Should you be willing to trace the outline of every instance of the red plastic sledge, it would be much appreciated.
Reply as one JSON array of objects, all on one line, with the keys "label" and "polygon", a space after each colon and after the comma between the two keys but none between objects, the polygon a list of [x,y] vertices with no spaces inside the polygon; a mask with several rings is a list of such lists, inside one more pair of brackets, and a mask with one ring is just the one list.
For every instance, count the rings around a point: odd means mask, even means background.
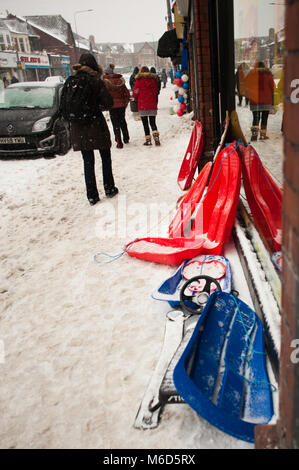
[{"label": "red plastic sledge", "polygon": [[183,199],[179,205],[176,213],[172,221],[169,226],[169,234],[170,238],[179,237],[184,236],[184,230],[196,208],[196,206],[200,201],[207,183],[208,178],[212,166],[212,162],[208,162],[204,167],[195,181],[186,195],[183,196]]},{"label": "red plastic sledge", "polygon": [[186,190],[190,188],[193,178],[195,172],[203,149],[204,144],[203,131],[202,124],[196,120],[187,149],[186,153],[182,162],[177,181],[179,186],[182,190]]},{"label": "red plastic sledge", "polygon": [[193,258],[201,253],[218,255],[222,252],[222,244],[228,240],[234,220],[239,197],[241,178],[241,172],[240,161],[237,153],[233,146],[229,146],[222,150],[216,159],[207,192],[202,201],[196,214],[193,226],[192,225],[190,237],[164,238],[143,238],[129,243],[126,247],[127,255],[140,259],[170,265],[174,265],[181,264],[184,260]]},{"label": "red plastic sledge", "polygon": [[255,222],[257,226],[261,231],[264,237],[268,242],[273,251],[280,251],[282,238],[282,190],[273,180],[270,174],[264,167],[255,149],[251,146],[247,146],[243,153],[242,164],[242,169],[243,183],[247,200]]}]

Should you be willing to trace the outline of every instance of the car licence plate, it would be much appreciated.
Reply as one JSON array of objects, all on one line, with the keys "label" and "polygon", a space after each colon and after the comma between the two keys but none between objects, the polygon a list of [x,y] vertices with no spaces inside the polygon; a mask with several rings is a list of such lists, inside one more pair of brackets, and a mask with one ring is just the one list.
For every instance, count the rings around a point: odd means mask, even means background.
[{"label": "car licence plate", "polygon": [[25,137],[0,137],[0,144],[15,144],[24,143],[26,142]]}]

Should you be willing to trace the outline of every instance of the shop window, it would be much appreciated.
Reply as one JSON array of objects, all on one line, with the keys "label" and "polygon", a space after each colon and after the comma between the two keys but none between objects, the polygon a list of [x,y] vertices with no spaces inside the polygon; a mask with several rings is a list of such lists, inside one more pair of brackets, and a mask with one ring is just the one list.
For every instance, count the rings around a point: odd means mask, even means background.
[{"label": "shop window", "polygon": [[285,8],[282,1],[272,2],[268,0],[234,0],[235,61],[236,97],[236,108],[243,133],[247,141],[251,143],[279,181],[282,182],[282,170],[283,150],[282,146],[283,116],[283,72],[284,36],[284,18]]}]

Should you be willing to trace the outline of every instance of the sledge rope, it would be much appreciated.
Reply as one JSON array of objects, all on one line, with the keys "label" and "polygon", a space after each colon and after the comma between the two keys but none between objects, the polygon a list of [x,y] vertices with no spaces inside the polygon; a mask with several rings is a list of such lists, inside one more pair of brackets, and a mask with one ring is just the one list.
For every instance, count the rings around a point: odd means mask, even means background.
[{"label": "sledge rope", "polygon": [[[207,195],[213,187],[216,181],[219,176],[222,165],[225,159],[234,151],[236,151],[239,145],[239,142],[238,142],[235,148],[234,148],[226,155],[225,156],[221,161],[218,172],[215,178],[210,187],[207,191],[203,199],[203,202]],[[229,144],[227,145],[232,145],[230,144]]]},{"label": "sledge rope", "polygon": [[[94,261],[98,264],[108,264],[118,259],[130,250],[130,249],[139,239],[140,238],[136,238],[129,246],[117,254],[113,255],[104,252],[100,252],[94,255]],[[170,215],[174,210],[174,208],[172,208],[168,213],[159,220],[157,224],[150,228],[146,233],[147,236],[153,229],[154,229],[160,225],[164,219]],[[98,258],[99,256],[103,256],[107,258],[111,259],[107,261],[99,261]]]},{"label": "sledge rope", "polygon": [[[128,252],[131,247],[138,239],[135,239],[130,246],[118,253],[119,254],[111,255],[109,254],[104,252],[100,252],[94,255],[94,261],[98,264],[108,264],[118,259],[122,256],[127,252]],[[98,260],[98,256],[104,256],[108,258],[110,258],[110,260],[104,261],[100,261]]]},{"label": "sledge rope", "polygon": [[[253,355],[254,354],[259,354],[265,356],[266,356],[266,353],[262,351],[257,351],[254,349],[254,345],[252,341],[244,323],[243,317],[239,308],[239,306],[237,300],[234,295],[230,294],[233,299],[240,317],[242,325],[246,335],[246,342],[248,346],[249,353],[246,355],[242,356],[248,364],[250,360],[250,359]],[[259,381],[251,380],[248,378],[243,376],[243,377],[247,382],[258,385],[266,385],[270,387],[274,393],[278,389],[272,383],[265,381]],[[256,314],[254,311],[254,323],[253,327],[256,323]]]},{"label": "sledge rope", "polygon": [[[270,183],[267,177],[267,176],[264,171],[265,168],[258,154],[254,152],[250,149],[249,150],[250,154],[255,157],[258,161],[260,167],[263,175],[265,179],[266,180],[269,187],[273,193],[275,192]],[[268,170],[271,175],[272,176],[271,172]],[[282,183],[279,183],[279,187],[280,185]],[[280,188],[281,190],[281,187]]]},{"label": "sledge rope", "polygon": [[[102,265],[104,264],[108,264],[118,259],[128,252],[131,247],[140,239],[138,238],[131,243],[129,247],[126,248],[120,252],[114,255],[110,255],[110,254],[104,252],[100,252],[94,255],[94,261],[98,264]],[[224,161],[232,152],[238,148],[239,144],[239,142],[238,141],[236,148],[234,148],[224,157],[223,158],[220,164],[218,172],[211,186],[207,192],[206,193],[201,202],[203,202],[207,195],[214,185],[216,181],[219,176],[222,165]],[[173,207],[165,216],[161,218],[157,224],[153,227],[150,228],[146,233],[147,236],[153,229],[154,228],[158,227],[165,218],[169,216],[169,214],[173,212]],[[99,256],[103,256],[110,259],[107,261],[99,261],[98,258]]]}]

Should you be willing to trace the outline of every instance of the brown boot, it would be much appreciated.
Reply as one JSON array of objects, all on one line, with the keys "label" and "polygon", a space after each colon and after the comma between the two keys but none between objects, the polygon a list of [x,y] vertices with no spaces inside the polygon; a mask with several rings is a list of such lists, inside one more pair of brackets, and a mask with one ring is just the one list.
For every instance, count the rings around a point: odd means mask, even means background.
[{"label": "brown boot", "polygon": [[259,130],[259,126],[252,126],[251,129],[252,134],[251,137],[251,141],[257,141]]},{"label": "brown boot", "polygon": [[146,135],[145,138],[146,139],[143,145],[147,145],[146,146],[152,145],[151,141],[151,137],[150,135]]},{"label": "brown boot", "polygon": [[260,132],[260,140],[265,140],[270,138],[265,134],[267,133],[267,129],[261,129]]},{"label": "brown boot", "polygon": [[155,143],[156,146],[159,146],[160,144],[159,136],[159,132],[156,130],[153,131],[153,136]]}]

